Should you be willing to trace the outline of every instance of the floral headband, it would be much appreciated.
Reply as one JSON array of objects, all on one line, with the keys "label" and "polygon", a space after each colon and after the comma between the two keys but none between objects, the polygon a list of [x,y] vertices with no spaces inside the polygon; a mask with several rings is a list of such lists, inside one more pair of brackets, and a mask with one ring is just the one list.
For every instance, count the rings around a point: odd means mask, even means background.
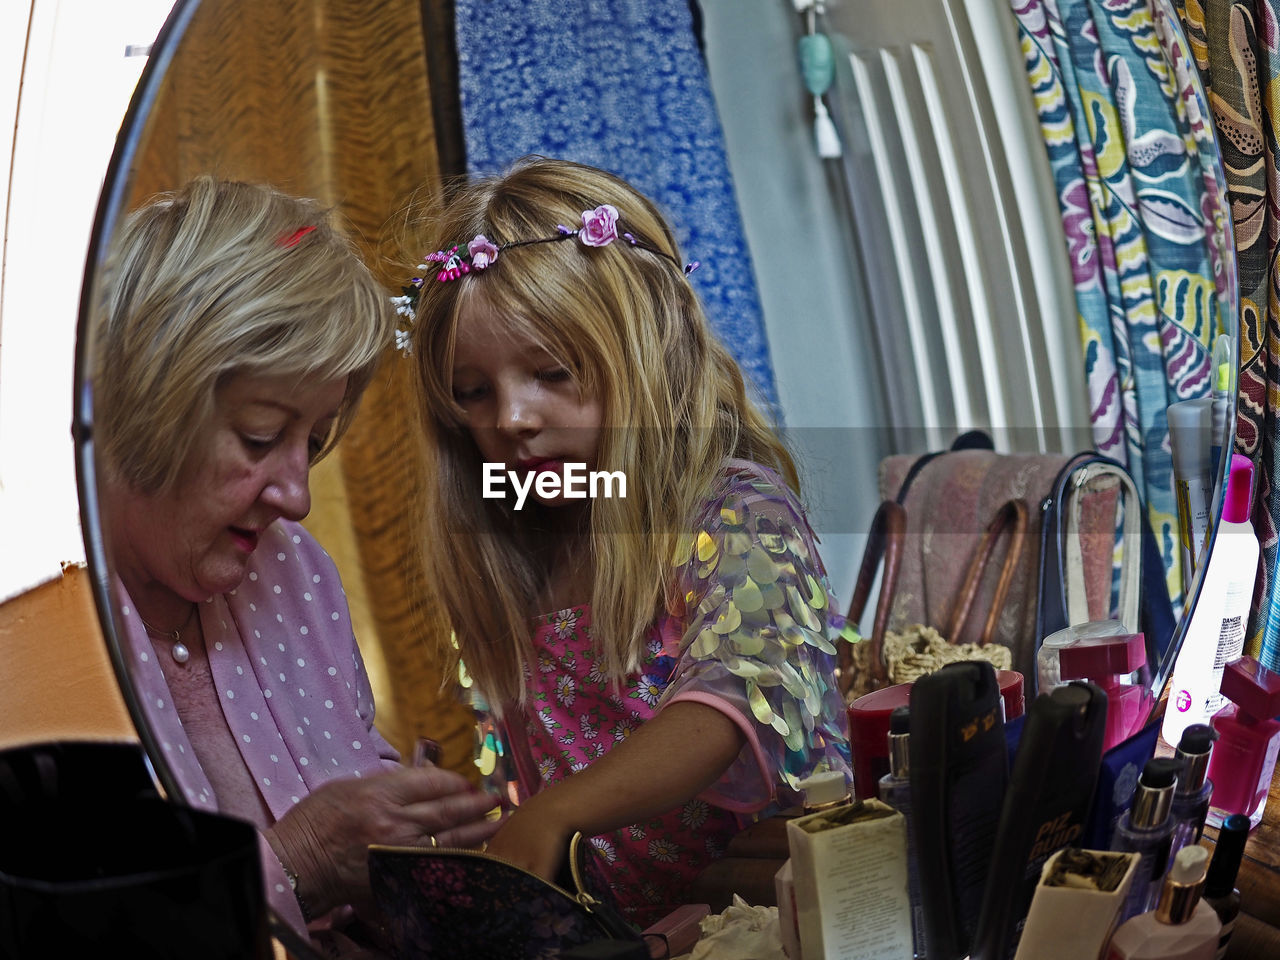
[{"label": "floral headband", "polygon": [[[700,261],[693,261],[682,266],[675,257],[640,240],[629,232],[618,233],[618,210],[608,203],[581,213],[582,226],[575,230],[558,223],[556,235],[510,242],[498,245],[479,233],[464,248],[459,244],[427,255],[418,269],[425,272],[431,269],[431,264],[439,264],[435,277],[437,282],[450,282],[470,273],[482,271],[493,265],[502,251],[522,246],[563,241],[576,237],[585,247],[605,247],[620,238],[629,244],[668,259],[687,276],[700,266]],[[414,277],[402,290],[403,296],[391,298],[397,313],[411,324],[416,318],[416,308],[423,277]],[[410,335],[408,330],[396,330],[396,342],[399,349],[407,353]]]}]

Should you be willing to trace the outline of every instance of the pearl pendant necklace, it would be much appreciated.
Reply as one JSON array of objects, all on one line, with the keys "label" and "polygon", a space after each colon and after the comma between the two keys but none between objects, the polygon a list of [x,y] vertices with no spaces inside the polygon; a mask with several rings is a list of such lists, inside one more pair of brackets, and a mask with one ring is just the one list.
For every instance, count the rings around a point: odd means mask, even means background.
[{"label": "pearl pendant necklace", "polygon": [[[195,614],[196,608],[194,604],[187,618],[178,628],[171,631],[162,631],[142,620],[144,627],[149,634],[156,638],[166,638],[172,642],[170,649],[171,655],[174,661],[179,664],[184,664],[189,660],[190,654],[189,648],[181,641],[181,631],[186,629]],[[138,618],[142,619],[140,613]]]}]

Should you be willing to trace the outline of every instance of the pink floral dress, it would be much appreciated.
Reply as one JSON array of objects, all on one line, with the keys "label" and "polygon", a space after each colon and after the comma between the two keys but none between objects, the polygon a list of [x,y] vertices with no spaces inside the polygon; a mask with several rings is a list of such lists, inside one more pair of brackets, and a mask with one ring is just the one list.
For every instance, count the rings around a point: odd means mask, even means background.
[{"label": "pink floral dress", "polygon": [[509,708],[503,727],[524,796],[588,767],[666,705],[684,700],[702,703],[727,714],[745,735],[742,753],[715,785],[675,810],[591,840],[608,868],[619,905],[642,926],[686,903],[693,879],[724,852],[728,839],[757,814],[796,803],[798,780],[824,768],[849,772],[845,712],[834,678],[834,642],[839,642],[844,621],[834,612],[814,537],[794,495],[774,472],[752,462],[728,461],[721,486],[708,501],[675,571],[686,608],[682,616],[665,615],[651,629],[640,669],[619,685],[610,683],[599,666],[587,603],[538,617],[533,638],[535,662],[525,670],[530,692],[525,709]]}]

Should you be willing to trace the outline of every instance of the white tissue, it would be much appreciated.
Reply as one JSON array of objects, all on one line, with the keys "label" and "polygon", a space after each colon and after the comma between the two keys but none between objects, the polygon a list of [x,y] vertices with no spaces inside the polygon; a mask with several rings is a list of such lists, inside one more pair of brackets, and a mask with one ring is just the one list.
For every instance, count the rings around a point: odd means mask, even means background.
[{"label": "white tissue", "polygon": [[751,906],[735,893],[733,904],[720,914],[709,915],[700,921],[701,937],[692,952],[676,960],[786,960],[781,943],[777,907]]}]

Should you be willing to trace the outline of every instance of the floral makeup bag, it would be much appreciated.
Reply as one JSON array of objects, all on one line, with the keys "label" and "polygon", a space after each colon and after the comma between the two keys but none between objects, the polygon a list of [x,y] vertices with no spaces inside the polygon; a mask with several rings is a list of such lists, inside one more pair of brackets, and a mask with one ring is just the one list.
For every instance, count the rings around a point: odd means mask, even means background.
[{"label": "floral makeup bag", "polygon": [[508,960],[552,960],[569,948],[594,940],[641,940],[640,932],[623,918],[615,906],[592,847],[580,833],[574,834],[556,884],[501,859],[476,850],[373,845],[369,849],[370,880],[376,901],[387,921],[400,960],[443,957],[501,958]]}]

